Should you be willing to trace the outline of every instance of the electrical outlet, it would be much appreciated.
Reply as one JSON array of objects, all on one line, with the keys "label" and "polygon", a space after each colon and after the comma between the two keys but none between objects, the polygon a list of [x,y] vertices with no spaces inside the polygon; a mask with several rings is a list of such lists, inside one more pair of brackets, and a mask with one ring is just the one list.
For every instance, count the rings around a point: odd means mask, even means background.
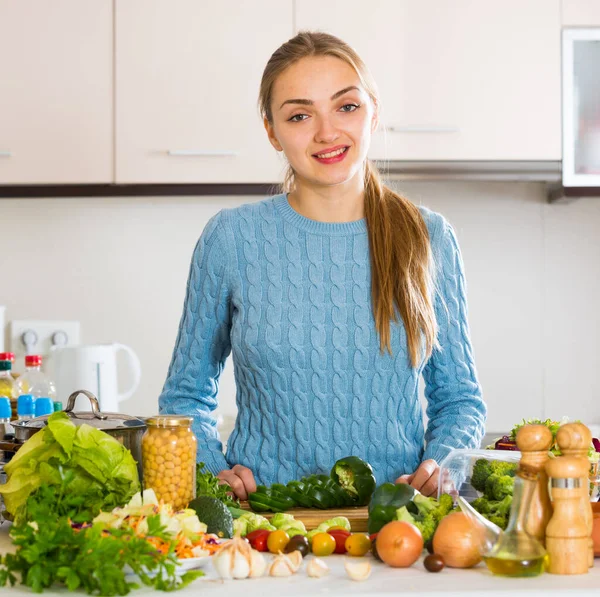
[{"label": "electrical outlet", "polygon": [[25,320],[14,320],[10,322],[8,350],[15,354],[15,371],[21,371],[24,367],[24,357],[29,354],[34,354],[49,357],[53,345],[66,346],[71,346],[80,344],[80,321],[47,321]]}]

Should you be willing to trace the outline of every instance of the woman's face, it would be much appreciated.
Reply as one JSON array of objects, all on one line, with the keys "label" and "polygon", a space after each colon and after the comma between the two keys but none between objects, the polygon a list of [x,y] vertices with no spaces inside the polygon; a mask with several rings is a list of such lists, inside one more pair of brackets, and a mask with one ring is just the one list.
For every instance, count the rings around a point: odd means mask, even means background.
[{"label": "woman's face", "polygon": [[298,178],[309,184],[320,186],[339,185],[363,173],[362,167],[367,156],[372,133],[378,124],[373,102],[363,87],[355,70],[345,62],[338,58],[326,56],[302,59],[284,71],[274,83],[271,110],[274,122],[270,123],[265,119],[264,123],[272,145],[279,151],[283,151]]}]

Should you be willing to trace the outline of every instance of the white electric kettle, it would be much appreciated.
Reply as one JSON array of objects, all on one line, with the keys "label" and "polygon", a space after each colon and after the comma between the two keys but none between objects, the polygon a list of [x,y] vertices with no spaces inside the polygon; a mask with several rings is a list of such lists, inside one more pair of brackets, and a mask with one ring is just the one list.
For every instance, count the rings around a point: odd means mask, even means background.
[{"label": "white electric kettle", "polygon": [[[80,389],[88,390],[98,398],[100,410],[106,412],[119,412],[119,403],[131,397],[138,387],[141,379],[141,368],[139,359],[131,348],[122,344],[115,344],[53,347],[51,355],[52,369],[57,391],[57,399],[65,403],[70,394]],[[133,381],[131,387],[124,392],[118,392],[117,355],[118,351],[124,351],[127,356],[127,362]],[[80,404],[78,397],[74,410],[79,411],[90,410],[89,400],[83,398]]]}]

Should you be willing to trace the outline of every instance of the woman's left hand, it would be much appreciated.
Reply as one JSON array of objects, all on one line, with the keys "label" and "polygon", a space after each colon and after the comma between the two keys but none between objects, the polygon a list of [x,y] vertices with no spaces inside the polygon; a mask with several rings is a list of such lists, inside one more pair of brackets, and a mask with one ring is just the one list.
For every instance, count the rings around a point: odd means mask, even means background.
[{"label": "woman's left hand", "polygon": [[417,469],[411,474],[406,474],[399,477],[394,483],[403,483],[408,484],[420,492],[425,496],[432,496],[437,493],[438,489],[439,469],[438,463],[433,458],[422,462]]}]

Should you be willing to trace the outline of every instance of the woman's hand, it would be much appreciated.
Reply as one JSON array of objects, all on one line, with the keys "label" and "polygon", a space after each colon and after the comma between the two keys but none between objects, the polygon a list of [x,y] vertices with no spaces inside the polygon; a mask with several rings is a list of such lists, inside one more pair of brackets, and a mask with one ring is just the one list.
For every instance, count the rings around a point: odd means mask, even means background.
[{"label": "woman's hand", "polygon": [[408,484],[420,492],[425,496],[429,497],[437,493],[439,476],[439,466],[435,460],[431,459],[422,462],[414,473],[400,476],[395,482]]},{"label": "woman's hand", "polygon": [[237,498],[244,500],[248,499],[248,494],[256,491],[257,486],[252,471],[248,468],[239,464],[234,466],[231,470],[222,470],[217,476],[222,482],[228,484]]}]

